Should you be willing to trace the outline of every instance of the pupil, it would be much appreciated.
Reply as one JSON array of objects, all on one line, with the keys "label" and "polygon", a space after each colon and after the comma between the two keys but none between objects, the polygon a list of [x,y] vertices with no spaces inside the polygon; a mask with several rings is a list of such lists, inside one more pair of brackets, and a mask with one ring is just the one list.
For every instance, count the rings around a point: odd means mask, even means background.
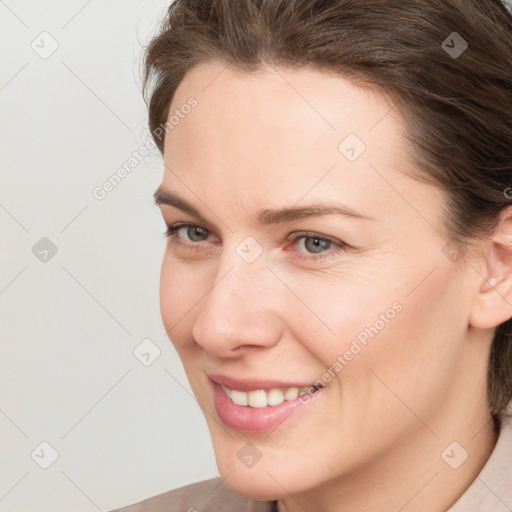
[{"label": "pupil", "polygon": [[[322,249],[322,243],[327,242],[318,238],[310,238],[310,240],[314,241],[313,248],[314,250],[312,251],[310,252],[317,252],[319,251],[315,251],[315,249]],[[308,249],[309,251],[309,248]]]},{"label": "pupil", "polygon": [[[188,229],[192,229],[192,231],[194,234],[194,236],[189,237],[193,240],[196,240],[194,239],[195,233],[196,235],[198,231],[205,231],[201,229],[203,228],[197,227],[193,227]],[[189,233],[190,235],[190,230]]]}]

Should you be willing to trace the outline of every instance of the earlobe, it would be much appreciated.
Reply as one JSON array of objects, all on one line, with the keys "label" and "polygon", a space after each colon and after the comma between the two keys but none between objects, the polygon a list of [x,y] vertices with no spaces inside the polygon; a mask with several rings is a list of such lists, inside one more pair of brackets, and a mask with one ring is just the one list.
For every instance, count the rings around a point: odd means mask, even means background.
[{"label": "earlobe", "polygon": [[469,319],[470,326],[480,329],[491,329],[512,318],[512,205],[501,211],[499,223],[494,232],[489,238],[490,243],[486,255],[486,260],[484,266],[486,272],[481,275],[481,285],[473,305]]}]

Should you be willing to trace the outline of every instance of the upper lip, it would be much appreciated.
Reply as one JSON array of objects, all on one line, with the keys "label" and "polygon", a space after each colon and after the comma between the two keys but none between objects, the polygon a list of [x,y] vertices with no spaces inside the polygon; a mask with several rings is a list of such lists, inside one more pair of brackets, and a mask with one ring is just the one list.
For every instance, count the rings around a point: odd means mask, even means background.
[{"label": "upper lip", "polygon": [[216,383],[223,385],[230,389],[240,391],[245,391],[247,392],[255,390],[279,388],[302,387],[316,387],[314,382],[305,383],[293,382],[286,382],[279,380],[242,379],[238,379],[220,374],[208,374],[209,378]]}]

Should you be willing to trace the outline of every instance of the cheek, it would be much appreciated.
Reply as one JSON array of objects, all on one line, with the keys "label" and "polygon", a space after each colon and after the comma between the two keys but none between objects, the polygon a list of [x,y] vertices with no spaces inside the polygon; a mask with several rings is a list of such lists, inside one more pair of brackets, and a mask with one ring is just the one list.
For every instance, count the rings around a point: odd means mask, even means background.
[{"label": "cheek", "polygon": [[[411,293],[411,286],[406,290],[404,286],[393,290],[381,300],[359,301],[350,306],[350,314],[342,315],[351,331],[339,343],[344,348],[349,348],[339,374],[344,412],[350,411],[351,417],[346,420],[363,426],[365,417],[388,418],[384,421],[394,423],[393,418],[409,418],[412,423],[417,421],[410,411],[414,410],[419,417],[426,419],[433,416],[446,398],[455,378],[453,370],[462,356],[463,342],[467,331],[466,305],[461,298],[459,285],[451,277],[449,268],[439,268]],[[386,323],[386,309],[394,304],[394,314],[388,309],[388,322]],[[421,282],[421,272],[417,281]],[[370,430],[374,427],[364,426]]]},{"label": "cheek", "polygon": [[160,308],[162,320],[167,333],[173,344],[178,350],[191,342],[190,332],[191,334],[195,307],[199,307],[200,300],[207,293],[207,289],[203,289],[200,283],[206,283],[206,272],[202,271],[200,265],[194,264],[188,265],[172,257],[167,252],[163,258],[160,275]]},{"label": "cheek", "polygon": [[430,264],[424,268],[410,270],[410,275],[404,275],[402,267],[385,269],[374,275],[361,275],[357,278],[332,280],[332,285],[320,276],[315,283],[311,281],[307,287],[297,288],[300,301],[295,301],[295,306],[287,308],[287,326],[293,326],[292,337],[300,342],[327,369],[322,378],[330,382],[335,374],[341,377],[339,384],[350,383],[350,389],[358,389],[364,394],[376,392],[375,386],[383,386],[370,370],[377,372],[390,383],[394,383],[408,393],[414,391],[414,383],[421,384],[419,391],[424,392],[435,382],[439,388],[450,374],[449,367],[457,357],[460,346],[457,341],[463,338],[466,328],[465,305],[459,296],[460,289],[447,266],[440,266],[426,279],[434,265]]},{"label": "cheek", "polygon": [[337,362],[335,370],[340,371],[340,358],[344,359],[342,364],[347,365],[356,359],[361,359],[362,354],[378,339],[383,337],[392,323],[400,323],[400,316],[404,314],[397,281],[384,282],[383,276],[375,273],[347,271],[346,275],[330,276],[323,275],[302,277],[295,282],[290,278],[289,283],[297,297],[289,296],[286,308],[286,325],[293,329],[292,337],[305,346],[326,368],[331,368]]}]

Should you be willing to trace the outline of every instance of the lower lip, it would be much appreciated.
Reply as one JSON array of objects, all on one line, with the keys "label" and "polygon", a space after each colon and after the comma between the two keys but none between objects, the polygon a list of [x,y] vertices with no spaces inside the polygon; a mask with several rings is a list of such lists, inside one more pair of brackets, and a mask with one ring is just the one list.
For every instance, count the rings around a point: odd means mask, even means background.
[{"label": "lower lip", "polygon": [[234,404],[226,394],[218,383],[212,381],[214,397],[214,404],[218,415],[223,423],[230,428],[240,431],[254,433],[271,431],[275,429],[289,417],[293,415],[318,397],[318,391],[313,397],[311,394],[308,401],[298,398],[294,400],[286,401],[276,406],[269,406],[261,408],[255,408],[248,406],[241,406]]}]

